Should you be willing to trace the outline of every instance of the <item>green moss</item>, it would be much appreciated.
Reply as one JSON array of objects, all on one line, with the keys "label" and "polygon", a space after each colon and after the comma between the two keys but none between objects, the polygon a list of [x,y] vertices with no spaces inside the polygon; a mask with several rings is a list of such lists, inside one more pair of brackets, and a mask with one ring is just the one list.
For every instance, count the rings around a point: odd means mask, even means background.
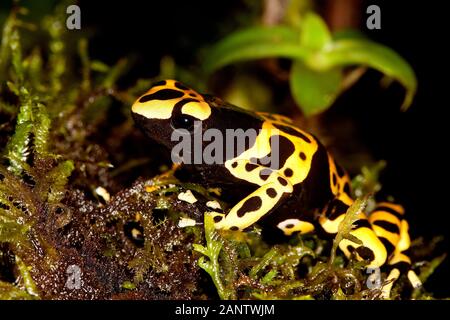
[{"label": "green moss", "polygon": [[358,215],[363,212],[367,205],[368,195],[363,198],[357,198],[347,211],[345,217],[341,223],[339,224],[338,231],[334,239],[331,254],[329,261],[329,267],[333,266],[337,249],[338,249],[339,244],[342,240],[346,239],[355,243],[358,245],[362,245],[361,241],[350,233],[352,230],[353,225],[358,219]]},{"label": "green moss", "polygon": [[200,257],[197,264],[210,275],[216,287],[218,294],[221,299],[232,299],[236,297],[234,290],[227,285],[222,277],[222,268],[219,262],[219,256],[224,244],[222,239],[215,230],[213,218],[211,214],[205,214],[204,223],[205,229],[206,247],[195,243],[193,249],[206,257]]}]

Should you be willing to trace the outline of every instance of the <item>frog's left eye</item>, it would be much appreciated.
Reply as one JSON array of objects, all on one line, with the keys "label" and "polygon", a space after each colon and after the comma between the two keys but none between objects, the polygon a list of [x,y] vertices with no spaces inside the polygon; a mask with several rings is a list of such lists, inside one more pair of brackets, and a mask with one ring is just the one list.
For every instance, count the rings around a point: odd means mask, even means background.
[{"label": "frog's left eye", "polygon": [[195,128],[194,127],[195,118],[191,117],[192,116],[185,115],[181,114],[183,115],[179,115],[172,118],[171,122],[171,126],[175,129],[185,129],[189,131],[191,131]]}]

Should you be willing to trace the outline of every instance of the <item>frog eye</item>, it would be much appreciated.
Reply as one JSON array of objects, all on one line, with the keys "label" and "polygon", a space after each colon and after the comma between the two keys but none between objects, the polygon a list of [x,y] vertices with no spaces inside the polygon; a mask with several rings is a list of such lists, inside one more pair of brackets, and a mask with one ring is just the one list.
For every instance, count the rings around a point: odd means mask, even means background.
[{"label": "frog eye", "polygon": [[177,129],[185,129],[189,131],[192,131],[194,128],[194,124],[195,120],[193,117],[186,115],[179,115],[172,118],[171,123],[172,128]]}]

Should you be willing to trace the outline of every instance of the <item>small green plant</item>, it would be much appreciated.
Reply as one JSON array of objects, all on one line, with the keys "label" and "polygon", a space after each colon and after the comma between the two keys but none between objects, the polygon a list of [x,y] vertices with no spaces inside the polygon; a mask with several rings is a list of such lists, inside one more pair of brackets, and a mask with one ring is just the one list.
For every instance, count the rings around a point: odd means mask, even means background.
[{"label": "small green plant", "polygon": [[359,213],[363,212],[367,205],[368,195],[361,198],[357,198],[353,204],[349,208],[346,213],[345,217],[339,225],[337,233],[333,241],[333,245],[329,262],[329,266],[333,265],[338,247],[340,242],[344,239],[346,239],[358,245],[362,245],[362,241],[357,238],[351,234],[352,228],[355,221],[358,220]]},{"label": "small green plant", "polygon": [[[206,213],[204,219],[206,246],[195,244],[193,246],[194,250],[204,255],[198,259],[198,265],[210,275],[216,287],[218,294],[221,299],[230,299],[234,297],[234,291],[225,285],[221,277],[222,271],[219,261],[219,256],[223,246],[223,241],[216,231],[214,225],[213,215]],[[208,260],[205,260],[207,256]]]},{"label": "small green plant", "polygon": [[[341,299],[348,298],[339,285],[335,286],[334,283],[354,282],[357,290],[354,294],[354,298],[363,292],[357,274],[363,268],[363,264],[350,265],[346,268],[342,267],[342,262],[335,262],[339,242],[343,239],[349,239],[357,244],[361,242],[350,234],[354,222],[366,205],[368,196],[359,199],[349,208],[346,218],[341,222],[331,250],[331,255],[327,263],[318,263],[306,279],[299,279],[296,270],[304,257],[319,258],[313,249],[320,241],[316,239],[308,245],[304,243],[303,238],[295,239],[294,243],[278,245],[271,247],[265,246],[261,239],[252,232],[245,234],[238,232],[231,235],[227,232],[222,233],[214,229],[214,222],[211,214],[205,214],[205,222],[204,226],[206,245],[194,244],[194,250],[202,254],[198,261],[198,265],[209,274],[221,299],[235,299],[240,296],[237,291],[242,286],[247,288],[249,297],[264,299],[312,299],[312,295],[316,295],[332,286],[333,296]],[[223,271],[230,268],[230,262],[238,276],[230,277]],[[240,252],[237,257],[226,259],[226,257],[233,257],[233,252]],[[242,261],[248,261],[250,267],[246,268]],[[340,279],[332,282],[331,278]],[[247,248],[244,251],[238,249]]]},{"label": "small green plant", "polygon": [[411,104],[417,88],[417,82],[414,72],[408,63],[393,50],[381,44],[369,40],[361,35],[357,36],[349,33],[332,35],[326,24],[320,16],[315,13],[309,11],[305,13],[295,12],[298,18],[295,23],[286,23],[274,26],[254,26],[235,31],[220,41],[209,50],[205,58],[204,67],[205,72],[209,74],[227,65],[234,64],[240,62],[265,58],[286,58],[292,61],[289,78],[291,93],[296,102],[306,116],[322,112],[331,106],[335,99],[358,78],[356,73],[351,76],[344,77],[346,68],[352,66],[369,67],[379,71],[384,75],[400,82],[407,90],[402,109],[406,110]]}]

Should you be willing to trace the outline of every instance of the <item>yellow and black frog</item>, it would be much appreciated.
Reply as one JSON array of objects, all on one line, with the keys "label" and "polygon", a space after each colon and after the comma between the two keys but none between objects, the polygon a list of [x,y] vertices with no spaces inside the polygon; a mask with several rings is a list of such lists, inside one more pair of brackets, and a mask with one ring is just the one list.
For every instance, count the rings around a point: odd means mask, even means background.
[{"label": "yellow and black frog", "polygon": [[[350,179],[322,144],[311,134],[296,127],[289,118],[280,115],[246,111],[210,95],[201,94],[174,80],[164,80],[155,84],[132,105],[132,113],[134,120],[147,136],[176,153],[175,161],[182,162],[184,167],[196,173],[206,185],[226,188],[248,190],[246,195],[226,213],[214,212],[215,227],[219,229],[242,230],[258,222],[278,229],[288,236],[296,232],[304,234],[319,228],[329,234],[336,234],[340,223],[344,218],[348,208],[352,204]],[[362,244],[358,244],[346,239],[340,242],[339,246],[346,256],[356,255],[359,259],[368,261],[370,267],[390,266],[388,279],[392,282],[384,288],[387,296],[394,282],[404,271],[414,287],[421,286],[420,280],[410,268],[411,261],[404,253],[410,245],[407,222],[404,218],[404,209],[399,205],[386,202],[380,204],[369,216],[362,212],[354,225],[351,234],[360,240]],[[180,140],[182,136],[191,138],[184,144],[190,148],[180,148]]]}]

